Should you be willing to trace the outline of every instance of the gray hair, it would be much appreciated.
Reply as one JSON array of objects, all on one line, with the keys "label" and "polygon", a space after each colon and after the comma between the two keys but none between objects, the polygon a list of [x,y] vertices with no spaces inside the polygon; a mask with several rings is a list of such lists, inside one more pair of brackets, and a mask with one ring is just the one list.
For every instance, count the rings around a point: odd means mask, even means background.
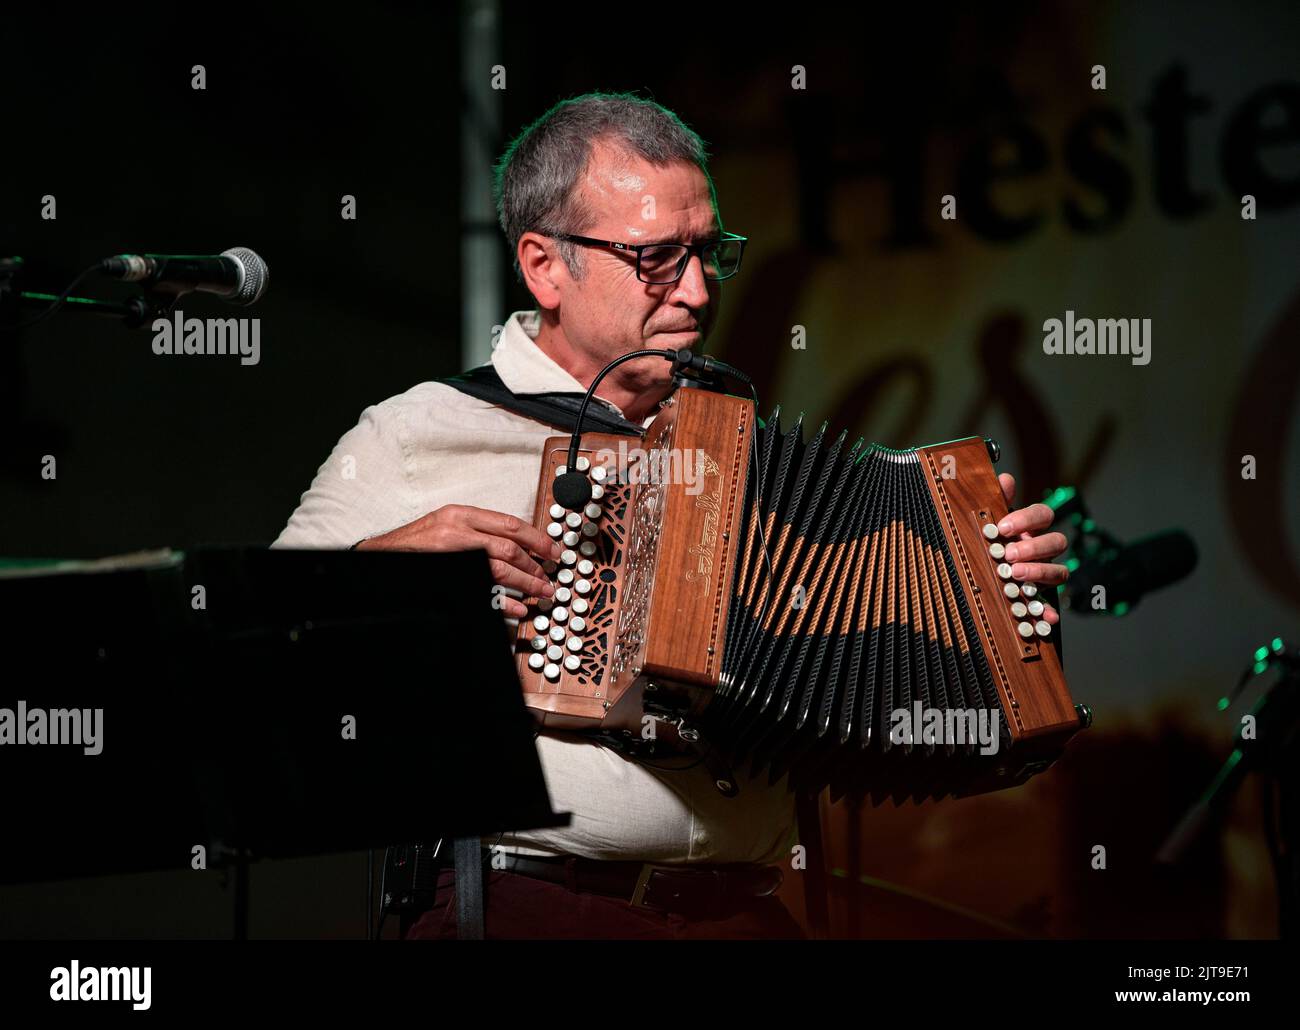
[{"label": "gray hair", "polygon": [[[523,282],[518,256],[518,240],[528,231],[550,236],[582,233],[595,218],[585,201],[578,183],[590,160],[594,143],[602,141],[659,167],[677,161],[694,163],[704,174],[716,206],[716,194],[707,166],[708,155],[703,140],[673,112],[655,102],[627,93],[593,93],[561,100],[516,136],[495,165],[494,190],[498,219],[512,253],[515,276]],[[586,272],[578,244],[557,240],[557,250],[575,279]]]}]

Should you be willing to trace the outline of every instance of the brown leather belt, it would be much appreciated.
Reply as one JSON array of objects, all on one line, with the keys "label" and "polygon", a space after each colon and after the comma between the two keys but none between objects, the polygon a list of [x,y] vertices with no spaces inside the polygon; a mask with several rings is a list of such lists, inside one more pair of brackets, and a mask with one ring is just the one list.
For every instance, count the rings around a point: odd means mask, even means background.
[{"label": "brown leather belt", "polygon": [[720,919],[736,913],[760,898],[773,894],[784,881],[781,867],[750,864],[671,866],[625,861],[594,860],[575,857],[535,857],[498,852],[492,855],[492,867],[507,871],[561,885],[571,890],[624,899],[630,904],[697,918]]}]

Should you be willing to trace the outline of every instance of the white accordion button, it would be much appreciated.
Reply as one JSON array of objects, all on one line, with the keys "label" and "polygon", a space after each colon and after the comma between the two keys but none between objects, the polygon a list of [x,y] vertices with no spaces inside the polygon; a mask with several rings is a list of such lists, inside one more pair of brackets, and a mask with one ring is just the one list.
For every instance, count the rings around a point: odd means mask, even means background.
[{"label": "white accordion button", "polygon": [[573,582],[574,577],[574,573],[572,569],[566,568],[560,570],[557,575],[558,581],[562,584],[569,584]]},{"label": "white accordion button", "polygon": [[597,466],[591,470],[591,478],[598,483],[603,483],[607,477],[607,470],[602,466]]},{"label": "white accordion button", "polygon": [[566,547],[570,548],[575,547],[578,543],[580,538],[578,533],[572,530],[563,533],[562,541]]},{"label": "white accordion button", "polygon": [[596,544],[592,541],[588,540],[582,542],[580,545],[579,550],[581,554],[587,557],[593,556],[597,551]]},{"label": "white accordion button", "polygon": [[563,648],[557,644],[552,644],[547,648],[546,657],[553,662],[557,662],[561,660],[564,654]]},{"label": "white accordion button", "polygon": [[544,669],[544,674],[547,679],[553,681],[558,679],[560,675],[560,670],[559,666],[553,663],[548,663]]},{"label": "white accordion button", "polygon": [[1044,606],[1042,602],[1037,600],[1032,600],[1028,606],[1028,612],[1035,617],[1041,616],[1044,610]]},{"label": "white accordion button", "polygon": [[1049,623],[1044,620],[1040,620],[1034,624],[1034,630],[1039,636],[1044,637],[1048,636],[1051,632],[1051,627]]},{"label": "white accordion button", "polygon": [[991,557],[997,560],[1003,559],[1005,555],[1005,548],[1003,544],[995,542],[990,545],[989,550]]},{"label": "white accordion button", "polygon": [[566,635],[565,629],[561,626],[556,625],[551,627],[549,631],[550,639],[555,642],[558,643],[564,640]]},{"label": "white accordion button", "polygon": [[590,593],[592,588],[590,582],[585,579],[579,579],[574,585],[574,590],[580,595],[584,596]]},{"label": "white accordion button", "polygon": [[580,668],[581,662],[581,657],[576,654],[570,654],[564,658],[564,667],[571,672],[575,672]]},{"label": "white accordion button", "polygon": [[588,519],[595,520],[599,518],[602,512],[601,507],[594,503],[588,503],[584,509],[584,513]]},{"label": "white accordion button", "polygon": [[565,518],[565,524],[571,529],[577,529],[583,524],[583,517],[577,512],[569,512]]},{"label": "white accordion button", "polygon": [[598,534],[599,528],[597,524],[593,522],[585,522],[582,526],[581,531],[583,535],[589,538],[594,537]]},{"label": "white accordion button", "polygon": [[[556,589],[554,599],[558,604],[566,604],[571,600],[572,594],[569,588],[565,586],[561,586]],[[569,573],[571,579],[573,574],[568,570],[564,570]]]},{"label": "white accordion button", "polygon": [[577,563],[577,571],[580,575],[587,576],[591,575],[594,570],[594,564],[589,560],[584,558]]},{"label": "white accordion button", "polygon": [[544,615],[537,615],[533,621],[534,628],[539,632],[545,631],[550,625],[549,619]]},{"label": "white accordion button", "polygon": [[553,605],[552,599],[548,598],[542,598],[537,601],[537,608],[544,613],[548,613],[551,609]]},{"label": "white accordion button", "polygon": [[997,566],[997,574],[1004,579],[1011,579],[1012,569],[1010,564],[1004,562]]},{"label": "white accordion button", "polygon": [[549,536],[553,538],[557,538],[563,533],[563,528],[559,522],[552,522],[547,525],[546,531]]},{"label": "white accordion button", "polygon": [[1039,589],[1032,583],[1025,583],[1022,588],[1023,595],[1030,598],[1035,597]]},{"label": "white accordion button", "polygon": [[556,623],[564,623],[568,618],[569,612],[564,606],[556,606],[551,614],[551,616]]},{"label": "white accordion button", "polygon": [[545,656],[539,653],[529,655],[528,664],[531,670],[537,671],[541,670],[546,663]]},{"label": "white accordion button", "polygon": [[581,615],[585,615],[589,609],[589,605],[587,601],[580,596],[572,601],[571,609],[574,614]]},{"label": "white accordion button", "polygon": [[581,456],[577,458],[575,465],[576,469],[581,472],[586,472],[590,467],[590,460],[584,456]]},{"label": "white accordion button", "polygon": [[983,526],[982,531],[984,536],[991,541],[997,538],[999,534],[995,523],[988,523]]},{"label": "white accordion button", "polygon": [[598,483],[592,486],[591,496],[593,501],[601,499],[604,495],[604,487]]},{"label": "white accordion button", "polygon": [[543,571],[548,575],[554,574],[557,568],[557,565],[555,561],[548,559],[542,563]]},{"label": "white accordion button", "polygon": [[580,633],[584,631],[586,627],[585,619],[575,614],[569,621],[569,626],[570,632],[576,633]]},{"label": "white accordion button", "polygon": [[545,637],[541,636],[534,636],[530,642],[530,646],[536,651],[541,652],[545,650],[547,646]]},{"label": "white accordion button", "polygon": [[550,505],[549,514],[552,520],[558,520],[564,517],[566,510],[560,505],[558,503]]},{"label": "white accordion button", "polygon": [[1009,582],[1004,585],[1004,592],[1007,597],[1013,599],[1020,597],[1020,587],[1015,583]]},{"label": "white accordion button", "polygon": [[577,560],[577,556],[571,549],[567,549],[562,552],[560,560],[563,565],[568,566],[574,565]]},{"label": "white accordion button", "polygon": [[581,651],[583,642],[580,637],[574,636],[568,638],[566,645],[569,650],[573,652],[577,652]]},{"label": "white accordion button", "polygon": [[1032,624],[1028,622],[1021,622],[1018,626],[1018,631],[1021,636],[1027,638],[1033,636],[1034,632],[1034,628]]},{"label": "white accordion button", "polygon": [[1023,602],[1017,601],[1011,605],[1011,611],[1014,617],[1018,619],[1023,619],[1028,613],[1028,608]]},{"label": "white accordion button", "polygon": [[555,473],[556,477],[564,475],[567,471],[567,466],[561,465],[556,468]]}]

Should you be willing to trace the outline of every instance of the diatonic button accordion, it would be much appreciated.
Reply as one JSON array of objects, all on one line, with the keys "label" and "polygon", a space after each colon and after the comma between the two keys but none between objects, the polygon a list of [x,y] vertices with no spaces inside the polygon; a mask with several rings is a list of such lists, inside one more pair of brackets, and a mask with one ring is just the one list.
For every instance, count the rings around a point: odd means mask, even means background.
[{"label": "diatonic button accordion", "polygon": [[1008,511],[990,459],[993,445],[979,436],[902,451],[829,437],[824,426],[806,443],[800,421],[783,433],[778,412],[763,425],[751,401],[698,388],[680,388],[641,437],[583,433],[577,466],[593,481],[592,500],[572,512],[552,500],[552,482],[564,469],[570,438],[550,437],[544,449],[534,522],[565,547],[561,559],[544,565],[556,588],[554,599],[525,598],[530,614],[519,623],[516,651],[525,701],[544,725],[561,730],[603,730],[637,738],[666,732],[775,782],[789,773],[789,787],[881,801],[961,796],[1016,785],[1049,765],[1091,716],[1073,703],[1063,676],[1055,638],[1034,585],[1013,581],[996,524]]}]

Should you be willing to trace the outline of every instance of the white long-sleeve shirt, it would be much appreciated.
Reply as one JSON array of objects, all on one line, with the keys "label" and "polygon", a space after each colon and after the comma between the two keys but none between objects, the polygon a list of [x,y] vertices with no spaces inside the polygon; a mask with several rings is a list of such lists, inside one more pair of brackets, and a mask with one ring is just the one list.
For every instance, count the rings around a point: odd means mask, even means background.
[{"label": "white long-sleeve shirt", "polygon": [[[444,384],[425,382],[363,411],[357,426],[345,433],[324,463],[273,548],[340,549],[408,523],[446,504],[465,504],[508,513],[532,522],[544,440],[563,431],[472,397]],[[728,799],[718,792],[705,765],[670,772],[635,763],[592,741],[542,734],[536,743],[554,810],[573,814],[569,828],[523,831],[500,838],[502,849],[521,853],[662,862],[777,862],[788,857],[796,839],[794,802],[783,781],[768,786],[766,774],[754,780],[735,769],[740,794]],[[492,364],[505,385],[517,394],[584,391],[584,387],[533,343],[540,324],[537,311],[512,313],[492,354]],[[671,756],[663,765],[687,765],[687,756]]]}]

